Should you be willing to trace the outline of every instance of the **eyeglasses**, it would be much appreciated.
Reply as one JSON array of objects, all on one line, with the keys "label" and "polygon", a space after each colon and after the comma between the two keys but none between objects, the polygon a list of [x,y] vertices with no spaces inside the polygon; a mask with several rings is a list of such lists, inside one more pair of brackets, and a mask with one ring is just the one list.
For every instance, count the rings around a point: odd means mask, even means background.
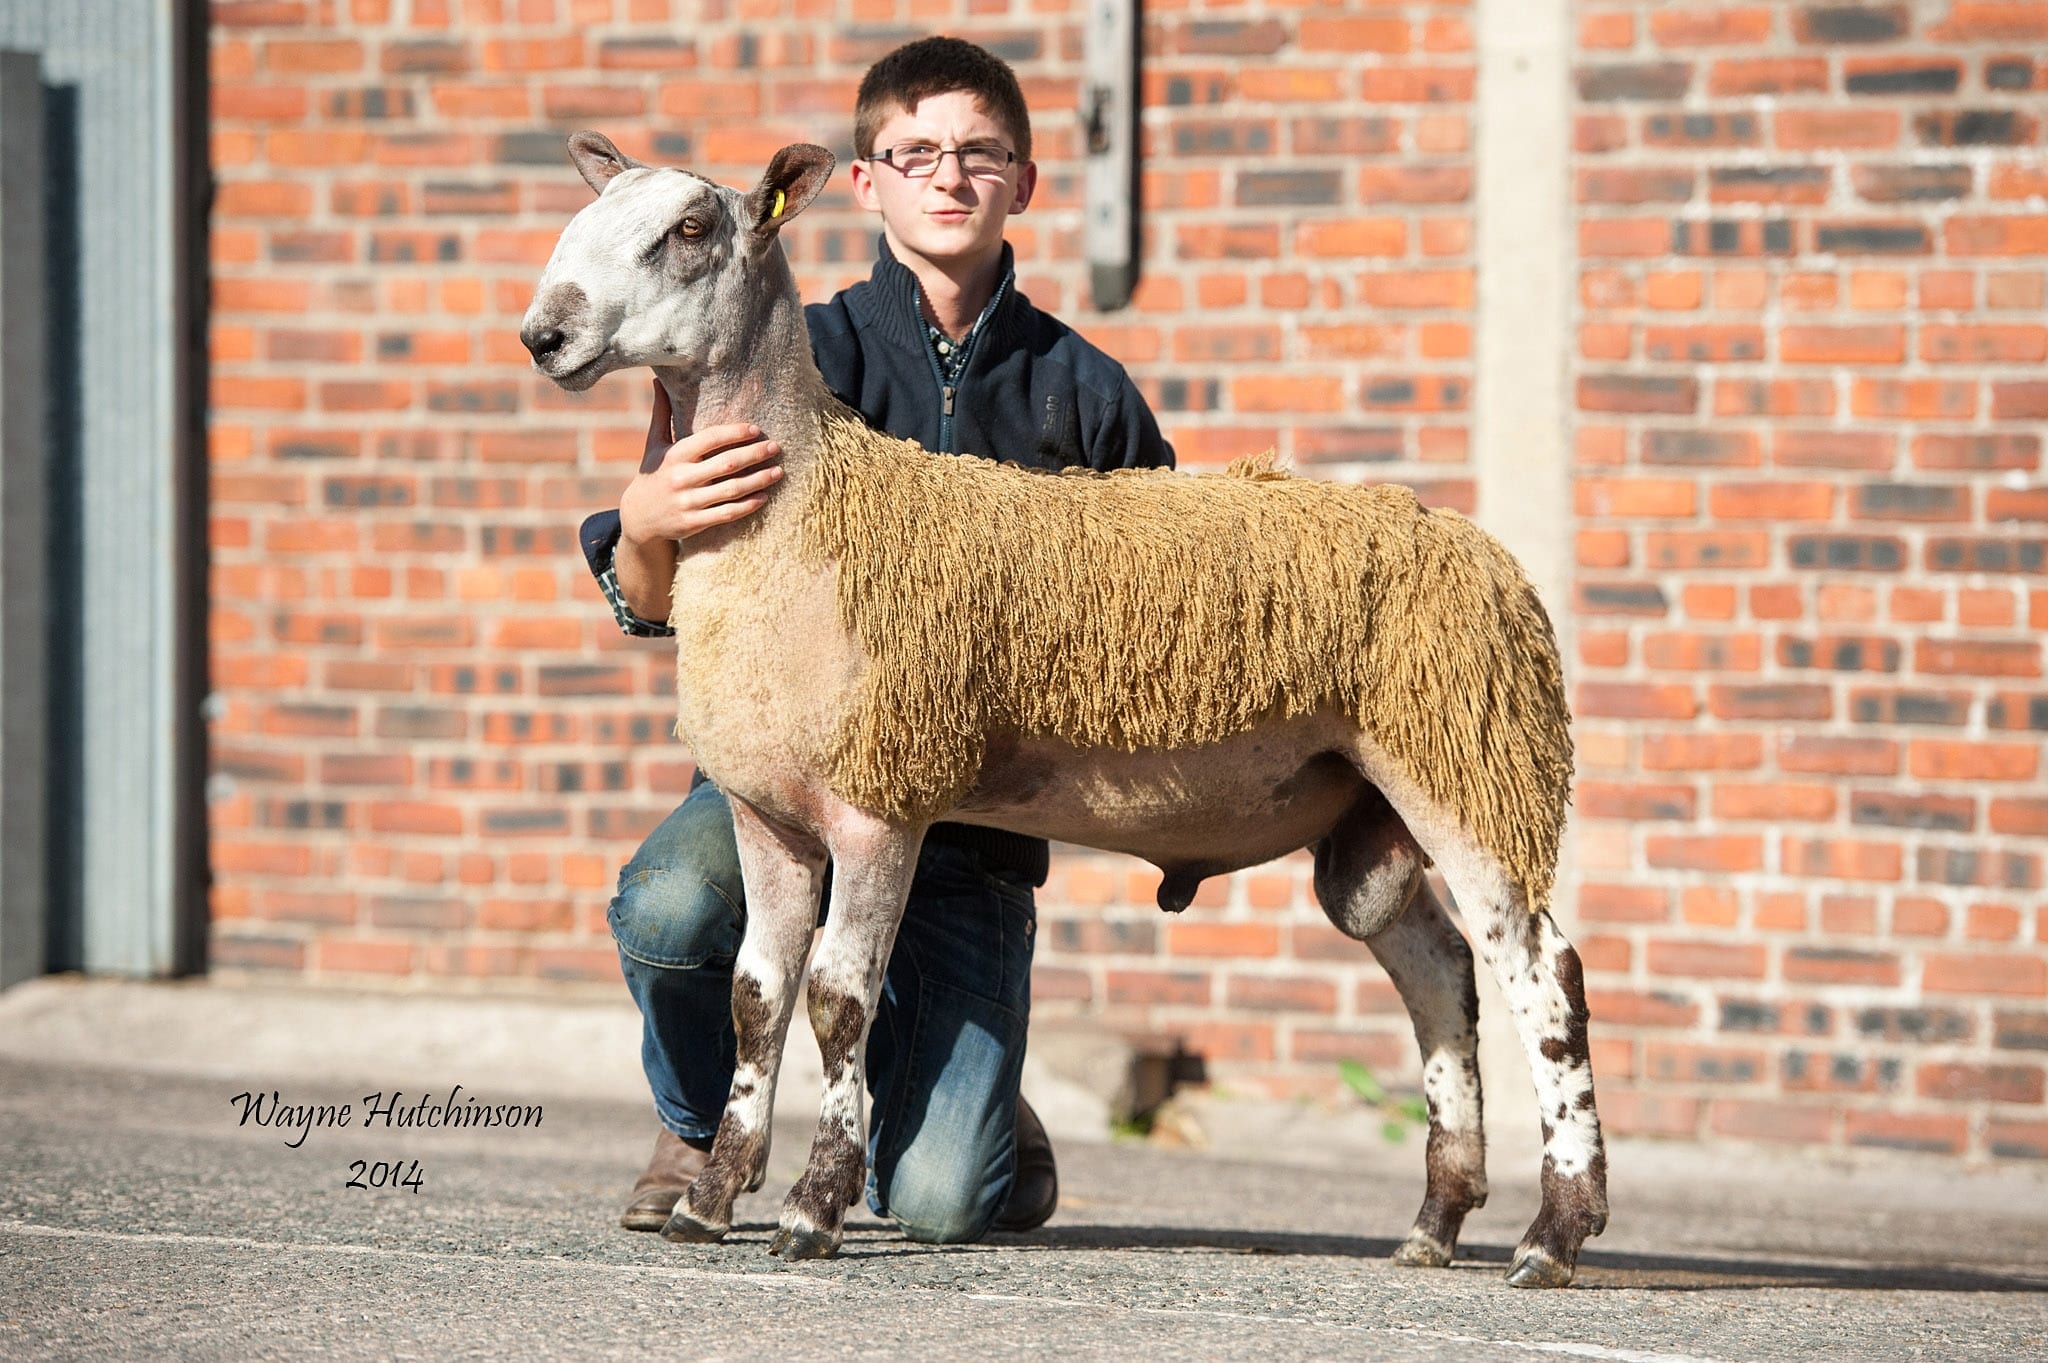
[{"label": "eyeglasses", "polygon": [[970,176],[1000,176],[1017,158],[1012,150],[998,145],[979,144],[958,148],[944,148],[924,143],[907,143],[873,153],[868,159],[886,162],[908,178],[926,178],[932,176],[945,156],[954,155],[963,173]]}]

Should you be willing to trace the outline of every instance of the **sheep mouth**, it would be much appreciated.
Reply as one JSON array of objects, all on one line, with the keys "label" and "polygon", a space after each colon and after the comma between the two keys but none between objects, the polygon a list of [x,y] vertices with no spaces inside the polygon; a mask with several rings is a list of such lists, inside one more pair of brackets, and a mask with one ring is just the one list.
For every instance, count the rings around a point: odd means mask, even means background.
[{"label": "sheep mouth", "polygon": [[609,369],[610,351],[607,347],[575,367],[563,371],[543,370],[554,383],[567,391],[578,392],[590,389]]}]

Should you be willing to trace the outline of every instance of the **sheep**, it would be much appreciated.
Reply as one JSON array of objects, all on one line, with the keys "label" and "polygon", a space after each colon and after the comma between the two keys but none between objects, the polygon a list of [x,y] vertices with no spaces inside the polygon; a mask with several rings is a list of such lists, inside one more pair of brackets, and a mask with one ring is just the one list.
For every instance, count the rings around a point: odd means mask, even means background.
[{"label": "sheep", "polygon": [[1160,867],[1162,909],[1185,909],[1201,881],[1308,847],[1324,912],[1382,962],[1408,1008],[1421,1052],[1429,1121],[1424,1204],[1394,1259],[1418,1267],[1451,1263],[1463,1218],[1486,1198],[1472,951],[1423,876],[1437,865],[1506,996],[1533,1071],[1545,1129],[1540,1208],[1506,1274],[1517,1287],[1568,1285],[1583,1241],[1606,1225],[1605,1158],[1594,1100],[1581,962],[1546,912],[1573,767],[1561,667],[1549,618],[1511,555],[1463,516],[1422,508],[1408,490],[1296,479],[1256,459],[1219,474],[1043,472],[932,454],[870,430],[827,390],[812,361],[798,293],[778,235],[827,182],[834,158],[819,146],[785,146],[746,195],[684,170],[646,167],[589,131],[570,138],[570,156],[599,197],[570,220],[539,282],[520,332],[543,375],[578,392],[613,370],[649,365],[668,394],[678,430],[749,419],[782,445],[783,486],[757,514],[689,541],[673,582],[679,736],[731,799],[750,912],[733,979],[738,1068],[710,1156],[664,1233],[707,1244],[728,1234],[735,1197],[763,1181],[775,1082],[828,856],[834,868],[828,918],[809,973],[809,1012],[825,1063],[825,1096],[806,1171],[787,1196],[770,1251],[794,1260],[835,1254],[864,1176],[861,1053],[925,829],[942,817],[1128,853]]}]

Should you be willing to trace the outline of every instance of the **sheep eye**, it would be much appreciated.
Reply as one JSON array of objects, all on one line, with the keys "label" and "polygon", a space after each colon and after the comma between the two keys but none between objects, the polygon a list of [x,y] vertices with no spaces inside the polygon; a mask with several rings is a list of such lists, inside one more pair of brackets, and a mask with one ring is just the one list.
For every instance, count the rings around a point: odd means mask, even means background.
[{"label": "sheep eye", "polygon": [[695,239],[702,236],[705,230],[705,226],[702,220],[693,216],[686,216],[679,222],[677,230],[680,236],[685,239]]}]

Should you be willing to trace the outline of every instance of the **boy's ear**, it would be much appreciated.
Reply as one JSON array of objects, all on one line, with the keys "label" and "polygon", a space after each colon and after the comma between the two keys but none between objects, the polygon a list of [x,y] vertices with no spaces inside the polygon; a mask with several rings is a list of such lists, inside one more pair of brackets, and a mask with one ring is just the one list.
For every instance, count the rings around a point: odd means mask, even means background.
[{"label": "boy's ear", "polygon": [[613,178],[629,169],[645,168],[644,164],[623,153],[603,134],[592,131],[578,131],[568,139],[569,156],[594,192],[601,195]]},{"label": "boy's ear", "polygon": [[745,199],[747,219],[754,233],[763,238],[771,236],[812,201],[828,181],[836,164],[834,156],[825,148],[812,144],[793,144],[775,153],[760,183]]}]

